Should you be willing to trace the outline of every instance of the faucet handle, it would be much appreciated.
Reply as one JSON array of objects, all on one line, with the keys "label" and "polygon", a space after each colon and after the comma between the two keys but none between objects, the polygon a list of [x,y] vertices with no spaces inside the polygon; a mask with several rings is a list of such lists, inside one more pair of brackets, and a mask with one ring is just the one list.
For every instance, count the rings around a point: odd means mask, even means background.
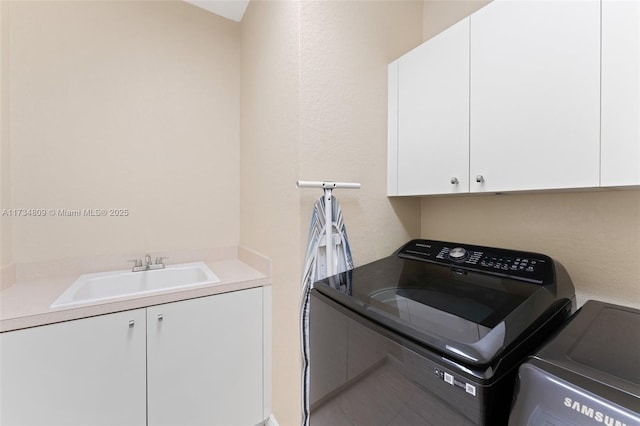
[{"label": "faucet handle", "polygon": [[140,259],[132,259],[127,261],[128,262],[132,262],[134,263],[134,267],[138,267],[142,266],[142,260]]},{"label": "faucet handle", "polygon": [[168,258],[170,257],[164,256],[160,256],[155,258],[155,264],[163,264],[163,260]]}]

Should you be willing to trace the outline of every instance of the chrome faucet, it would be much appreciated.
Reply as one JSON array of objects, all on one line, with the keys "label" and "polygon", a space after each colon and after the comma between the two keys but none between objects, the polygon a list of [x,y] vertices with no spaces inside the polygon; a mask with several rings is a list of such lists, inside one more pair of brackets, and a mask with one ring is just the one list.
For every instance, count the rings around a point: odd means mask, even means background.
[{"label": "chrome faucet", "polygon": [[162,269],[166,267],[163,263],[163,259],[165,259],[168,257],[156,257],[154,264],[150,255],[146,254],[144,258],[144,265],[142,259],[136,259],[128,261],[134,263],[132,270],[132,272],[146,271],[149,270]]}]

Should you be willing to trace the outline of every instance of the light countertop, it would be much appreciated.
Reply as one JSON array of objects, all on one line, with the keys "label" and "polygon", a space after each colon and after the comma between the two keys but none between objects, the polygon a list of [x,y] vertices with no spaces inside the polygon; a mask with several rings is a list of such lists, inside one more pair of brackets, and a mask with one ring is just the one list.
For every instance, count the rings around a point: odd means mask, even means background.
[{"label": "light countertop", "polygon": [[112,258],[43,263],[17,266],[16,282],[0,291],[0,332],[9,331],[116,312],[245,289],[270,285],[271,281],[270,261],[256,253],[241,247],[226,248],[175,253],[170,253],[168,264],[204,261],[219,278],[221,282],[197,288],[159,292],[125,299],[63,309],[51,309],[50,305],[82,274],[127,268],[127,263],[121,258]]}]

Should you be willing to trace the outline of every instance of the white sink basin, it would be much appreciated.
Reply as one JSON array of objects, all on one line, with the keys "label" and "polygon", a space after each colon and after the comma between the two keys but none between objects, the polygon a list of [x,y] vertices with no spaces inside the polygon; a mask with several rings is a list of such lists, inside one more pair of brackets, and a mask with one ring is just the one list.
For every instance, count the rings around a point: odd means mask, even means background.
[{"label": "white sink basin", "polygon": [[203,261],[185,264],[169,265],[162,269],[133,272],[129,270],[94,273],[81,275],[70,287],[57,298],[51,306],[52,309],[99,303],[136,296],[137,297],[162,292],[187,289],[216,283],[221,281],[209,268]]}]

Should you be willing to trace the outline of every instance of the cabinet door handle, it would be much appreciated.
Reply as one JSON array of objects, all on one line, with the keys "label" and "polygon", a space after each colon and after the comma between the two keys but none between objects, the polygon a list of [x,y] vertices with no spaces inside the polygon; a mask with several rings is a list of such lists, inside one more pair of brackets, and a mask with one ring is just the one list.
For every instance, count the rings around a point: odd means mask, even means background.
[{"label": "cabinet door handle", "polygon": [[452,177],[450,181],[452,183],[450,184],[456,185],[460,182],[459,181],[457,177]]},{"label": "cabinet door handle", "polygon": [[157,317],[158,321],[163,321],[163,317],[164,318],[162,313],[158,314]]},{"label": "cabinet door handle", "polygon": [[129,320],[129,323],[128,321],[129,328],[133,328],[135,324],[135,320]]},{"label": "cabinet door handle", "polygon": [[484,179],[483,175],[477,175],[476,178],[476,182],[479,183],[484,183],[485,179]]}]

